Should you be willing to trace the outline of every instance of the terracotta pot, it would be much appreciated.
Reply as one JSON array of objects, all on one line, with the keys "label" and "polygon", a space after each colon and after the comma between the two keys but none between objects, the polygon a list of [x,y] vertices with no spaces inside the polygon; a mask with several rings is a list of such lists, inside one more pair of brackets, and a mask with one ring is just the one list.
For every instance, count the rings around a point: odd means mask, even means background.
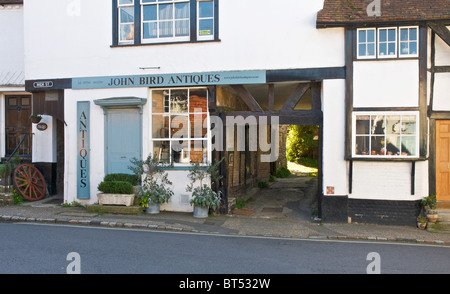
[{"label": "terracotta pot", "polygon": [[430,223],[434,223],[436,222],[438,218],[438,214],[427,214],[427,218]]},{"label": "terracotta pot", "polygon": [[418,228],[423,230],[426,229],[427,225],[427,223],[425,222],[417,222],[417,226]]}]

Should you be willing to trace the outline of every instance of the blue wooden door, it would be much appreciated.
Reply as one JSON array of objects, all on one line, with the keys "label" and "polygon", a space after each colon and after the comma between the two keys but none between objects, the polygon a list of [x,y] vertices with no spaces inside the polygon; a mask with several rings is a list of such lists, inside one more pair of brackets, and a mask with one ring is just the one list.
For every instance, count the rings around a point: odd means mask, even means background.
[{"label": "blue wooden door", "polygon": [[106,130],[107,134],[106,145],[106,174],[117,173],[123,173],[132,174],[131,170],[128,168],[131,164],[130,160],[134,157],[141,159],[141,123],[140,114],[138,109],[109,109],[107,115],[107,123]]}]

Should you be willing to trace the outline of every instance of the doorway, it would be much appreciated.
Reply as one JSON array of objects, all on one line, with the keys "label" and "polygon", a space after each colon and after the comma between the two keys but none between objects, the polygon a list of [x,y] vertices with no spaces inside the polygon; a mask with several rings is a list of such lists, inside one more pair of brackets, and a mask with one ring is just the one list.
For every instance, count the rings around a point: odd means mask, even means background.
[{"label": "doorway", "polygon": [[450,201],[450,120],[436,120],[436,195],[437,201]]},{"label": "doorway", "polygon": [[106,174],[119,173],[131,174],[131,170],[128,168],[131,164],[130,160],[134,158],[141,158],[142,148],[141,116],[138,108],[130,108],[128,109],[109,109],[106,116],[105,147],[106,162],[105,171]]},{"label": "doorway", "polygon": [[[18,96],[12,96],[6,96],[5,102],[6,106],[5,119],[5,131],[6,135],[5,146],[6,156],[11,155],[22,139],[25,134],[31,134],[32,130],[30,118],[31,112],[31,96],[22,95]],[[25,137],[25,140],[21,148],[20,155],[27,158],[31,159],[31,135]]]}]

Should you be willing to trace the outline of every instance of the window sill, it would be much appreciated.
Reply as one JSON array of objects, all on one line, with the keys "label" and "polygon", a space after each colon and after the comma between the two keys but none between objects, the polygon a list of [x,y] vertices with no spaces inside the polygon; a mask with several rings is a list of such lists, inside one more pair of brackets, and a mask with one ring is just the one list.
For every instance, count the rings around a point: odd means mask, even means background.
[{"label": "window sill", "polygon": [[382,156],[384,157],[378,156],[370,156],[362,157],[354,156],[352,157],[348,157],[347,156],[346,161],[368,161],[389,162],[409,162],[424,161],[428,160],[428,158],[416,157],[392,157]]},{"label": "window sill", "polygon": [[191,44],[204,43],[208,43],[221,42],[221,40],[219,39],[215,39],[211,40],[206,40],[188,41],[168,42],[149,43],[133,44],[119,44],[109,46],[112,48],[134,47],[145,46],[170,45],[179,44]]}]

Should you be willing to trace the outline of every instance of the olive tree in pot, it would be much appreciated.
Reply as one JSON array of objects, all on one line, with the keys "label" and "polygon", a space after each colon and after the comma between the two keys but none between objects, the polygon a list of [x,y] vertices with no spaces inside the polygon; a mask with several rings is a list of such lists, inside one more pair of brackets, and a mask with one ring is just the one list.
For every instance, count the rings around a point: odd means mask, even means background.
[{"label": "olive tree in pot", "polygon": [[149,155],[145,161],[134,158],[130,161],[134,164],[128,168],[140,177],[142,182],[141,186],[137,189],[136,196],[139,200],[139,204],[142,206],[146,213],[152,214],[156,214],[160,212],[160,205],[168,202],[173,195],[174,194],[170,187],[173,183],[168,179],[168,175],[164,168],[170,165],[158,162],[158,159]]},{"label": "olive tree in pot", "polygon": [[[209,210],[216,210],[220,206],[221,200],[221,191],[215,192],[206,182],[207,180],[216,181],[223,177],[219,173],[219,166],[222,160],[212,164],[205,166],[198,163],[194,163],[188,176],[191,182],[186,189],[187,192],[192,192],[193,199],[189,203],[194,206],[193,216],[197,218],[204,218],[208,217]],[[197,186],[193,186],[197,183]]]}]

